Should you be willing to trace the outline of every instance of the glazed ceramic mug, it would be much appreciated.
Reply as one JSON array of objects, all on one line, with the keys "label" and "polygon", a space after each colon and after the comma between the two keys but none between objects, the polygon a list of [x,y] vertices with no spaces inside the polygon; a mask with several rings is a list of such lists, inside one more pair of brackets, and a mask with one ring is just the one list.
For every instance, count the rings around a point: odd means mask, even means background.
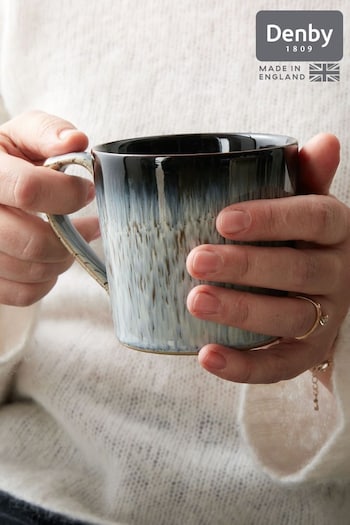
[{"label": "glazed ceramic mug", "polygon": [[[49,220],[57,235],[83,266],[109,292],[116,335],[122,344],[139,350],[171,354],[194,354],[205,344],[210,342],[243,349],[264,345],[272,341],[271,337],[195,318],[186,309],[186,299],[189,292],[197,283],[186,271],[186,257],[193,248],[201,244],[231,243],[219,235],[215,226],[216,217],[223,208],[233,203],[255,199],[279,198],[295,194],[298,152],[297,140],[286,136],[244,133],[224,134],[217,133],[159,136],[121,140],[94,147],[91,153],[73,153],[49,159],[45,165],[64,172],[70,164],[80,164],[93,173],[105,262],[101,261],[74,228],[69,218],[63,215],[50,215]],[[256,293],[278,294],[283,292],[246,288]]]}]

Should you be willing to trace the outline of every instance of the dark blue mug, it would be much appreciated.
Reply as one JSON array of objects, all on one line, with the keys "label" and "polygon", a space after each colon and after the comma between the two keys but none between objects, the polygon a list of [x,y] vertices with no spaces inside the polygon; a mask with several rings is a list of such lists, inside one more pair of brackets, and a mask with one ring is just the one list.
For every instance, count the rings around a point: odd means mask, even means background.
[{"label": "dark blue mug", "polygon": [[[267,344],[275,338],[195,318],[186,309],[186,300],[189,290],[199,283],[186,272],[186,256],[196,245],[232,243],[219,235],[215,226],[217,214],[228,205],[246,200],[280,198],[295,194],[298,165],[298,146],[296,140],[287,136],[245,133],[206,133],[147,137],[121,140],[93,147],[91,153],[79,152],[48,159],[45,165],[64,172],[70,164],[78,164],[87,168],[94,176],[100,225],[106,263],[101,261],[78,233],[66,215],[50,215],[49,220],[57,235],[83,266],[109,292],[117,338],[125,345],[140,350],[166,354],[195,354],[206,343],[217,343],[241,349],[248,349]],[[245,288],[255,293],[283,294],[277,291]]]}]

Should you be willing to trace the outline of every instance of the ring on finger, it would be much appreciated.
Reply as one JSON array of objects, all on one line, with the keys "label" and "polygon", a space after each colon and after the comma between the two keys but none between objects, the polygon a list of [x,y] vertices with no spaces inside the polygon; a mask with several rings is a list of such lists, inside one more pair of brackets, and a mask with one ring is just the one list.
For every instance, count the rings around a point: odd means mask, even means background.
[{"label": "ring on finger", "polygon": [[303,340],[310,336],[317,328],[319,326],[324,326],[328,323],[329,315],[322,312],[322,308],[320,303],[314,301],[308,297],[300,295],[294,297],[300,299],[301,299],[310,303],[314,306],[315,310],[315,320],[312,326],[307,332],[300,336],[295,337],[296,340]]}]

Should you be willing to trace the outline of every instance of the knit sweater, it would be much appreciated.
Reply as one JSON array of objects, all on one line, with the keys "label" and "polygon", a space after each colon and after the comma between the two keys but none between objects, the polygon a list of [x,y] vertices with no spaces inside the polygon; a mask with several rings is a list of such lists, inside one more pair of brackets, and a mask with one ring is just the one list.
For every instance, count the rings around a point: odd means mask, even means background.
[{"label": "knit sweater", "polygon": [[[292,380],[270,385],[243,386],[224,381],[202,370],[193,356],[161,356],[136,352],[120,345],[114,336],[108,296],[77,264],[60,277],[52,291],[38,303],[28,308],[0,307],[0,489],[40,506],[90,523],[146,525],[226,525],[230,524],[339,525],[350,523],[350,388],[348,378],[350,367],[350,317],[344,321],[337,343],[333,373],[333,394],[320,385],[320,412],[313,411],[311,377],[309,371]],[[350,3],[346,0],[300,0],[297,5],[291,0],[212,0],[103,0],[87,2],[76,0],[0,0],[0,91],[9,117],[34,107],[66,118],[88,134],[91,144],[141,135],[203,131],[250,131],[280,133],[297,137],[301,144],[320,131],[334,132],[342,143],[342,160],[331,192],[350,205],[348,178],[350,109],[348,87],[350,79],[349,44]],[[255,52],[255,19],[257,11],[296,9],[336,9],[344,13],[344,55],[339,82],[310,82],[307,77],[307,63],[301,63],[306,79],[261,79]],[[92,246],[101,254],[100,241],[95,241]]]}]

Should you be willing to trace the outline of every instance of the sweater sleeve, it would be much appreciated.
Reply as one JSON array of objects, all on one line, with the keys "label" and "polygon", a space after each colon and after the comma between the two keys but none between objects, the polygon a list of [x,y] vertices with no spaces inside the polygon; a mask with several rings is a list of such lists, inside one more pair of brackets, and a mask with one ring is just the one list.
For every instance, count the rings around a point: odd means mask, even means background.
[{"label": "sweater sleeve", "polygon": [[38,308],[37,304],[30,307],[24,308],[15,307],[0,305],[0,403],[4,402],[9,388],[15,372],[16,366],[22,358],[26,342],[31,332]]},{"label": "sweater sleeve", "polygon": [[283,482],[295,482],[350,479],[350,383],[349,379],[350,367],[350,314],[343,325],[337,341],[332,378],[333,386],[333,394],[319,382],[319,411],[315,411],[313,405],[312,377],[310,372],[306,372],[295,379],[271,385],[248,385],[244,387],[239,416],[243,434],[253,455],[267,473],[271,476]]}]

